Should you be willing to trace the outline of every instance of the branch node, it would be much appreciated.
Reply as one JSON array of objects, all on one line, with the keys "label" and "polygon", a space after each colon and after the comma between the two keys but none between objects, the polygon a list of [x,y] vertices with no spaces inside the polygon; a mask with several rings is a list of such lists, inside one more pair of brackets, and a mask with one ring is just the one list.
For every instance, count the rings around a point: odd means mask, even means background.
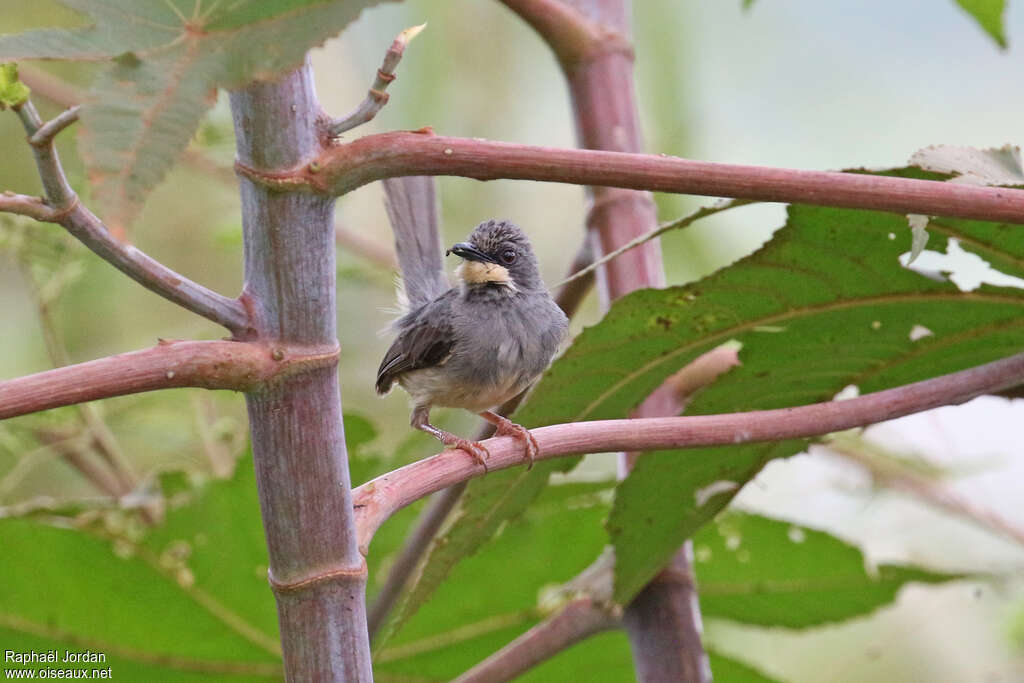
[{"label": "branch node", "polygon": [[277,594],[292,594],[312,590],[324,584],[331,583],[340,579],[353,579],[365,581],[368,573],[366,560],[360,554],[361,564],[355,568],[341,567],[311,575],[303,578],[291,581],[282,581],[275,578],[272,571],[268,569],[268,581],[273,591]]},{"label": "branch node", "polygon": [[56,136],[63,130],[79,120],[80,110],[80,106],[73,106],[43,125],[33,134],[28,139],[29,144],[37,148],[41,148],[50,144]]},{"label": "branch node", "polygon": [[62,208],[53,207],[53,213],[50,219],[51,222],[59,224],[78,208],[80,205],[80,199],[76,192],[71,194],[70,201]]}]

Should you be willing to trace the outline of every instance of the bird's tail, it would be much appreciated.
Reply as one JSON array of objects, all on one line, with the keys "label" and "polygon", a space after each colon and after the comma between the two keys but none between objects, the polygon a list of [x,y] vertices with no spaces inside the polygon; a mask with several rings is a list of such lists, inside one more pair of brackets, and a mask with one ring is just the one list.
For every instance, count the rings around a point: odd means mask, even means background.
[{"label": "bird's tail", "polygon": [[385,192],[385,204],[392,227],[406,301],[400,302],[413,310],[436,298],[449,288],[443,269],[443,259],[434,178],[427,175],[384,179],[383,183]]}]

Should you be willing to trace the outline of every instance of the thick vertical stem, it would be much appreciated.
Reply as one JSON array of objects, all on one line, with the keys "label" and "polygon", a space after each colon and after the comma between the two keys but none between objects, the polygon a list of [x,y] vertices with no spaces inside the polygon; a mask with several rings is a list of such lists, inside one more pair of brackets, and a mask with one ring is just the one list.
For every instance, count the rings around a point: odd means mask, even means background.
[{"label": "thick vertical stem", "polygon": [[[297,681],[370,681],[372,677],[365,609],[366,568],[356,543],[336,366],[299,374],[247,395],[255,465],[269,553],[270,580],[276,595],[287,679]],[[318,195],[276,192],[241,180],[245,250],[245,283],[243,296],[261,341],[331,346],[336,345],[335,272],[332,200]],[[325,123],[313,87],[309,64],[273,83],[256,83],[230,96],[240,162],[266,171],[298,165],[319,151]]]},{"label": "thick vertical stem", "polygon": [[[643,145],[635,99],[632,50],[624,49],[631,37],[629,0],[567,0],[585,19],[602,29],[592,33],[617,36],[597,42],[574,65],[563,61],[573,103],[579,141],[586,148],[628,152],[642,152]],[[679,581],[678,576],[690,576],[689,546],[683,546],[663,574],[655,578],[626,609],[623,621],[631,643],[638,680],[644,683],[683,681],[705,682],[711,678],[701,640],[701,622],[694,581]],[[657,222],[656,208],[649,193],[600,187],[591,189],[593,203],[586,223],[596,259],[651,229]],[[653,240],[620,256],[597,270],[597,283],[603,306],[635,289],[665,286],[659,241]],[[637,417],[663,416],[660,411],[641,409]],[[629,456],[622,455],[622,474],[629,469]]]},{"label": "thick vertical stem", "polygon": [[646,585],[624,612],[623,621],[634,655],[634,666],[638,681],[679,682],[691,683],[711,681],[710,668],[700,642],[701,617],[693,574],[691,545],[688,540],[661,573]]}]

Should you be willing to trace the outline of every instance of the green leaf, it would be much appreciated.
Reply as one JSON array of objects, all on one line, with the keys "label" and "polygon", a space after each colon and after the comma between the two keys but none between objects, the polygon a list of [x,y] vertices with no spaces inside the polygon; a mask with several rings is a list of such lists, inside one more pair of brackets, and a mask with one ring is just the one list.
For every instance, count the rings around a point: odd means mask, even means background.
[{"label": "green leaf", "polygon": [[1007,45],[1004,29],[1003,17],[1006,4],[1005,0],[956,0],[957,4],[973,17],[985,32],[989,34],[1001,48],[1005,49]]},{"label": "green leaf", "polygon": [[167,522],[147,535],[122,513],[111,512],[96,523],[70,519],[58,526],[18,519],[0,520],[0,535],[7,560],[0,564],[0,635],[9,648],[91,650],[106,654],[114,679],[143,680],[279,680],[281,669],[274,602],[266,580],[266,556],[251,463],[247,460],[240,464],[235,478],[177,491],[168,498]]},{"label": "green leaf", "polygon": [[805,628],[865,615],[893,601],[901,588],[909,582],[937,583],[962,578],[958,575],[931,572],[911,567],[884,565],[869,572],[860,550],[824,532],[750,514],[728,513],[706,526],[694,538],[695,568],[699,590],[702,614],[707,617],[720,617],[754,625]]},{"label": "green leaf", "polygon": [[[607,513],[611,482],[561,484],[547,488],[523,516],[504,525],[496,541],[458,565],[432,598],[374,655],[377,671],[451,679],[536,623],[544,616],[539,606],[549,589],[571,579],[599,555],[607,540],[600,523]],[[548,680],[563,680],[558,675]]]},{"label": "green leaf", "polygon": [[[566,357],[579,363],[561,378],[558,366],[550,373],[567,387],[577,381],[581,398],[566,409],[592,418],[623,414],[680,364],[730,337],[743,343],[742,364],[703,391],[688,408],[688,414],[711,414],[778,408],[829,400],[844,387],[857,384],[862,394],[970,367],[1019,352],[1024,345],[1024,291],[986,286],[974,292],[962,292],[947,282],[936,282],[899,267],[896,259],[908,250],[905,219],[895,215],[792,205],[787,226],[757,253],[691,286],[636,293],[620,301],[602,323],[581,338]],[[608,526],[616,552],[616,601],[627,601],[658,571],[680,544],[724,507],[733,496],[770,459],[794,454],[806,448],[805,440],[655,453],[642,457],[629,478],[620,485]],[[954,238],[1008,275],[1024,276],[1024,232],[1018,226],[939,218],[931,228],[936,238]],[[615,357],[635,359],[629,368],[614,364]],[[915,326],[925,327],[932,335],[910,335]],[[566,390],[561,390],[565,404],[573,401]]]},{"label": "green leaf", "polygon": [[9,107],[19,106],[27,100],[30,93],[30,89],[18,80],[18,68],[16,63],[4,63],[0,65],[0,110]]},{"label": "green leaf", "polygon": [[713,651],[708,651],[709,659],[714,680],[730,683],[777,683],[777,680],[769,677],[748,665]]},{"label": "green leaf", "polygon": [[397,611],[388,631],[394,631],[426,602],[448,576],[453,567],[466,557],[473,554],[496,533],[501,525],[517,517],[546,488],[549,474],[555,471],[567,471],[575,465],[576,457],[538,463],[531,471],[519,468],[492,473],[469,484],[441,534],[433,540],[415,576],[412,586]]},{"label": "green leaf", "polygon": [[111,60],[110,66],[96,79],[81,115],[82,133],[80,144],[108,224],[125,227],[135,216],[149,191],[160,182],[188,144],[203,116],[213,103],[217,88],[236,88],[258,79],[267,79],[301,65],[306,51],[338,33],[367,7],[382,0],[236,0],[232,2],[202,2],[198,0],[60,0],[64,5],[88,15],[93,26],[77,29],[44,29],[0,37],[0,59],[48,58],[82,60]]}]

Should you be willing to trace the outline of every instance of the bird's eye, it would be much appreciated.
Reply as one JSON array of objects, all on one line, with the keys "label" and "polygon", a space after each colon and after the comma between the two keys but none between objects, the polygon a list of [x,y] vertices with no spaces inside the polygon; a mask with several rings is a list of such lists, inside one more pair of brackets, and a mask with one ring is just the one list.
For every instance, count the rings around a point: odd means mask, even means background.
[{"label": "bird's eye", "polygon": [[505,264],[511,264],[515,262],[517,256],[515,250],[511,249],[506,249],[500,253],[500,257],[501,261]]}]

